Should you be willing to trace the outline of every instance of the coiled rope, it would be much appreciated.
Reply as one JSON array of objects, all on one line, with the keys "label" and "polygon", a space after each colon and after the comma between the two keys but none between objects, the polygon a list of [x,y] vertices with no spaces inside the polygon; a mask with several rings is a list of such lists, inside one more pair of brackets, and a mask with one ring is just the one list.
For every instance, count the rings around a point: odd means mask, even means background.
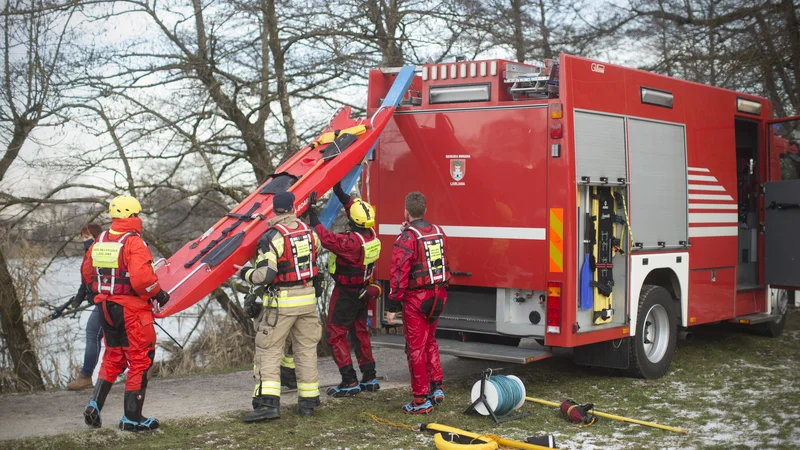
[{"label": "coiled rope", "polygon": [[522,387],[519,382],[503,375],[490,376],[488,382],[495,387],[498,395],[498,404],[494,411],[498,415],[505,415],[510,413],[519,405],[523,402],[525,395]]}]

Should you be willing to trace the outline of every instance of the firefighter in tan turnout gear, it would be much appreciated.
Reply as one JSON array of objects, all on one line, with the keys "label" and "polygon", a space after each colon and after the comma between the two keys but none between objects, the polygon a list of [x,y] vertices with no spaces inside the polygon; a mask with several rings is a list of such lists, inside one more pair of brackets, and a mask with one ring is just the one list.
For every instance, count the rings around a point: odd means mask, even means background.
[{"label": "firefighter in tan turnout gear", "polygon": [[304,416],[312,415],[313,409],[320,405],[317,365],[317,345],[321,337],[321,326],[317,313],[314,280],[318,272],[316,259],[321,247],[317,235],[311,228],[296,217],[294,206],[295,196],[288,191],[273,196],[273,209],[277,216],[270,220],[270,227],[259,241],[254,267],[243,267],[239,273],[241,278],[255,286],[265,286],[263,297],[258,299],[251,295],[245,303],[245,309],[250,317],[257,317],[257,330],[255,340],[255,363],[254,372],[255,386],[252,403],[254,410],[242,418],[246,422],[253,422],[269,419],[277,419],[280,415],[280,364],[287,335],[291,338],[296,369],[298,400],[298,412]]}]

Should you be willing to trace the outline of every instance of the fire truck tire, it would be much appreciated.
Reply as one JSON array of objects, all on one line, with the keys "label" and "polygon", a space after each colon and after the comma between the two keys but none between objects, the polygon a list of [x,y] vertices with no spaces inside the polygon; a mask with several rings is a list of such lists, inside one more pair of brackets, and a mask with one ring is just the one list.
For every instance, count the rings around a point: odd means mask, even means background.
[{"label": "fire truck tire", "polygon": [[781,313],[780,318],[775,321],[772,321],[756,325],[754,325],[754,329],[760,334],[770,337],[777,337],[781,335],[786,323],[788,308],[790,301],[790,293],[786,290],[780,289],[776,289],[776,296],[777,303],[773,306]]},{"label": "fire truck tire", "polygon": [[636,335],[631,338],[629,359],[630,365],[628,370],[630,375],[640,378],[653,379],[662,377],[668,370],[675,351],[677,339],[677,303],[666,289],[660,286],[644,285],[640,295],[636,329]]}]

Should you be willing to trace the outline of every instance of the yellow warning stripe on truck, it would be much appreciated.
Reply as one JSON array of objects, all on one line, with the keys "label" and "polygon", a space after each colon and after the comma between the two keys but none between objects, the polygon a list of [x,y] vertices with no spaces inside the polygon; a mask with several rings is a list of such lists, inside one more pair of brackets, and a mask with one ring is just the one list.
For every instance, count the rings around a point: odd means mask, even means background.
[{"label": "yellow warning stripe on truck", "polygon": [[563,272],[563,208],[550,208],[549,233],[550,248],[549,271],[552,272]]}]

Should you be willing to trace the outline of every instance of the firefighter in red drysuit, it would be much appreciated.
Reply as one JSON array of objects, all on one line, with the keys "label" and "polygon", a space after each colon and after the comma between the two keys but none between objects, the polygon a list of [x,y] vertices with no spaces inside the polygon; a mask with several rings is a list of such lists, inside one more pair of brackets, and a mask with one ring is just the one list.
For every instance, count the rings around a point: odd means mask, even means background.
[{"label": "firefighter in red drysuit", "polygon": [[83,282],[96,294],[94,301],[102,311],[102,323],[106,348],[100,368],[98,380],[90,400],[85,409],[84,416],[87,425],[98,428],[102,425],[100,413],[111,387],[121,373],[128,369],[124,398],[124,414],[119,424],[120,430],[131,431],[155,430],[160,425],[157,419],[143,417],[142,412],[147,384],[147,370],[153,365],[156,339],[153,309],[165,305],[169,299],[169,294],[161,288],[153,269],[151,253],[141,236],[142,222],[138,215],[141,211],[141,206],[135,198],[123,194],[110,201],[109,210],[112,221],[110,230],[101,234],[86,253],[81,269]]},{"label": "firefighter in red drysuit", "polygon": [[[371,283],[375,264],[380,254],[381,243],[373,229],[375,222],[375,212],[373,207],[359,198],[354,199],[342,190],[338,182],[333,190],[347,212],[349,220],[349,230],[344,233],[334,233],[326,229],[319,219],[314,208],[317,196],[316,191],[311,194],[309,208],[309,219],[320,239],[322,246],[331,252],[329,268],[335,284],[330,300],[326,328],[329,334],[328,342],[333,350],[333,356],[342,377],[342,384],[327,389],[327,395],[335,397],[355,396],[363,390],[374,392],[380,388],[376,375],[376,371],[367,324],[368,302],[381,296],[380,286]],[[354,338],[354,347],[362,377],[360,384],[352,362],[347,336],[349,329]]]},{"label": "firefighter in red drysuit", "polygon": [[426,208],[425,196],[418,192],[412,192],[406,196],[404,216],[407,223],[393,246],[387,311],[387,323],[394,324],[399,301],[403,311],[403,325],[406,344],[406,349],[414,399],[403,407],[404,412],[412,414],[425,414],[444,401],[444,393],[442,387],[443,374],[435,334],[439,319],[447,299],[446,287],[450,277],[447,261],[447,238],[441,228],[424,220]]}]

